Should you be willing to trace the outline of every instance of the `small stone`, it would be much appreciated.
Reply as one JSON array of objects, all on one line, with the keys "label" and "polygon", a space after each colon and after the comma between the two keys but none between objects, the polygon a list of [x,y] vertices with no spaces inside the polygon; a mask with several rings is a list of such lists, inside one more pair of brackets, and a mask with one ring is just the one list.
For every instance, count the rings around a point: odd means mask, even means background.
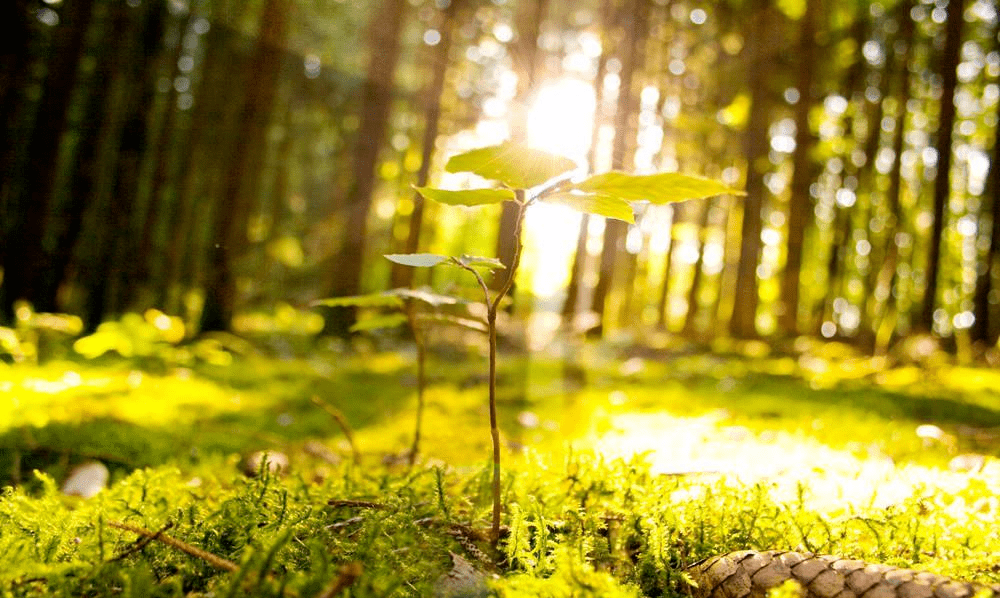
[{"label": "small stone", "polygon": [[287,472],[290,463],[288,456],[281,452],[277,451],[269,451],[265,450],[252,453],[243,461],[242,469],[245,474],[250,477],[257,477],[262,470],[262,466],[266,459],[266,467],[271,474],[281,474]]},{"label": "small stone", "polygon": [[434,598],[486,598],[490,593],[486,575],[477,569],[463,557],[454,553],[450,553],[453,565],[451,570],[446,574],[442,575],[435,583],[433,594]]},{"label": "small stone", "polygon": [[62,492],[67,495],[79,496],[83,498],[90,498],[106,487],[110,476],[109,471],[103,463],[96,461],[90,461],[79,465],[72,470],[62,486]]}]

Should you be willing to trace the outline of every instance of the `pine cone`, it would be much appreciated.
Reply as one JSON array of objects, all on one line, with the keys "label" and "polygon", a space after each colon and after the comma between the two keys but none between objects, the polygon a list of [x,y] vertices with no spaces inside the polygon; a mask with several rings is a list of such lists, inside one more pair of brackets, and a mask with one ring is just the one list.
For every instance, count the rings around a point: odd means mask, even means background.
[{"label": "pine cone", "polygon": [[692,591],[693,598],[766,598],[768,591],[790,579],[797,581],[803,589],[804,598],[970,598],[982,590],[991,591],[994,597],[1000,597],[1000,584],[987,585],[957,580],[931,573],[848,559],[837,556],[795,552],[771,551],[761,552],[747,550],[711,557],[689,567],[688,572],[698,585]]}]

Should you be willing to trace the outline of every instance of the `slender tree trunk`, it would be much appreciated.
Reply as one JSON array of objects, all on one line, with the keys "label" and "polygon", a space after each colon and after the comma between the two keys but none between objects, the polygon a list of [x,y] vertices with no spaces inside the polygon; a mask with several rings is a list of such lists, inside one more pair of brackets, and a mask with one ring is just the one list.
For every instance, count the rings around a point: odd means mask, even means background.
[{"label": "slender tree trunk", "polygon": [[[992,347],[997,345],[1000,328],[995,317],[995,311],[997,288],[995,282],[1000,275],[1000,196],[1000,125],[994,129],[994,145],[985,190],[983,196],[989,211],[989,219],[981,218],[980,223],[991,221],[988,250],[983,263],[979,267],[974,298],[974,323],[970,332],[973,340]],[[997,43],[996,48],[1000,51],[1000,24],[994,31],[993,39]],[[997,114],[1000,123],[1000,103],[998,103]]]},{"label": "slender tree trunk", "polygon": [[4,271],[3,284],[0,288],[0,321],[13,316],[13,302],[24,298],[35,304],[36,310],[56,310],[55,296],[40,296],[39,277],[47,268],[47,254],[44,243],[46,220],[53,205],[60,145],[66,128],[71,97],[76,84],[80,63],[84,57],[84,39],[92,18],[94,0],[76,0],[66,4],[61,12],[61,21],[53,33],[54,45],[39,105],[34,132],[26,150],[31,166],[25,174],[25,183],[14,191],[15,197],[9,198],[8,213],[12,223],[6,227],[9,234],[0,247],[0,264]]},{"label": "slender tree trunk", "polygon": [[[522,143],[527,137],[527,118],[528,104],[536,83],[536,75],[538,59],[538,38],[549,4],[549,0],[537,0],[524,3],[518,13],[518,38],[513,51],[514,70],[518,75],[518,88],[513,104],[511,139]],[[520,207],[511,202],[503,202],[496,246],[496,256],[507,268],[511,267],[519,239],[514,239],[514,232],[517,227],[517,215]],[[490,278],[490,287],[495,290],[500,288],[505,280],[505,270],[497,270]],[[516,292],[516,284],[509,294],[513,300]]]},{"label": "slender tree trunk", "polygon": [[737,271],[734,308],[730,324],[730,333],[737,338],[752,338],[757,336],[755,321],[759,301],[757,271],[761,250],[761,213],[766,193],[763,177],[769,142],[768,138],[769,114],[768,98],[771,69],[767,40],[774,34],[770,27],[770,3],[763,0],[754,0],[750,5],[751,9],[747,43],[749,62],[751,106],[744,144],[747,165],[746,186],[746,196],[743,202],[743,213],[740,257]]},{"label": "slender tree trunk", "polygon": [[[429,178],[429,173],[439,129],[441,112],[441,100],[444,89],[457,11],[463,0],[451,0],[443,13],[440,28],[441,39],[429,54],[432,66],[432,78],[424,93],[424,128],[421,149],[421,160],[416,182],[417,186],[425,186]],[[424,198],[418,193],[414,193],[412,198],[413,208],[409,218],[408,233],[402,253],[416,253],[419,248],[424,212]],[[412,285],[414,272],[412,268],[393,263],[391,273],[392,287],[408,287]]]},{"label": "slender tree trunk", "polygon": [[815,175],[811,154],[814,144],[814,139],[809,122],[809,112],[813,108],[814,94],[812,90],[817,48],[816,44],[818,0],[805,0],[806,6],[799,32],[797,86],[800,96],[795,109],[796,138],[788,222],[788,233],[786,249],[786,263],[781,283],[781,310],[778,327],[787,335],[794,336],[798,331],[799,291],[801,275],[803,244],[813,202],[809,190]]},{"label": "slender tree trunk", "polygon": [[[580,306],[580,298],[583,288],[588,258],[587,247],[590,219],[589,214],[582,215],[566,298],[561,312],[563,321],[572,325]],[[595,101],[595,107],[588,158],[590,172],[595,173],[600,129],[604,121],[602,108],[604,99],[603,91],[609,53],[607,47],[609,40],[604,38],[593,85]],[[612,0],[604,0],[602,4],[602,29],[610,25]]]},{"label": "slender tree trunk", "polygon": [[687,312],[683,329],[683,334],[689,337],[697,336],[697,317],[699,310],[698,297],[703,277],[704,256],[712,207],[712,200],[702,200],[700,219],[698,225],[698,257],[693,267],[693,273],[692,282],[688,294]]},{"label": "slender tree trunk", "polygon": [[[642,4],[645,0],[628,0],[619,15],[622,33],[620,81],[614,121],[615,134],[612,149],[612,169],[621,171],[625,166],[625,159],[629,145],[629,133],[633,129],[628,125],[634,102],[633,83],[639,57],[638,44],[644,41],[642,35],[644,10]],[[593,299],[593,309],[598,315],[600,323],[593,334],[603,334],[606,324],[606,315],[607,301],[615,276],[616,264],[619,254],[624,251],[624,242],[629,227],[626,223],[618,220],[608,219],[605,225],[598,281],[595,287]]]},{"label": "slender tree trunk", "polygon": [[258,192],[267,140],[267,132],[282,62],[282,53],[290,7],[289,0],[267,0],[263,8],[259,35],[248,72],[247,89],[231,162],[215,217],[209,263],[208,278],[205,284],[205,303],[201,324],[201,330],[228,330],[235,309],[236,293],[235,261],[246,251],[248,220]]},{"label": "slender tree trunk", "polygon": [[941,61],[942,89],[935,147],[937,156],[933,211],[934,217],[925,273],[926,281],[918,326],[926,331],[932,331],[939,276],[942,240],[947,206],[951,191],[952,137],[955,119],[955,95],[957,84],[957,67],[960,59],[961,39],[965,0],[949,0],[947,8],[944,49]]},{"label": "slender tree trunk", "polygon": [[[342,248],[338,256],[328,289],[327,296],[343,296],[359,294],[367,234],[367,221],[374,192],[378,157],[387,131],[394,90],[393,79],[399,57],[400,37],[406,5],[405,0],[382,0],[369,25],[370,56],[367,75],[362,92],[362,112],[354,164],[354,179],[347,197],[347,215]],[[325,332],[345,337],[354,321],[354,309],[338,308],[329,312]]]}]

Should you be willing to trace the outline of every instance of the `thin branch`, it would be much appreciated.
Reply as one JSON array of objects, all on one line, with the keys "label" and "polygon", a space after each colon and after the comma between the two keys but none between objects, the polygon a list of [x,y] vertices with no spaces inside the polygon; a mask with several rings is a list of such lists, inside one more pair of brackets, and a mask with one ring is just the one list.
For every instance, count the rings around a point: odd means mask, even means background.
[{"label": "thin branch", "polygon": [[239,571],[239,566],[233,562],[186,543],[159,531],[155,532],[122,522],[110,521],[108,526],[130,532],[160,542],[196,558],[200,559],[219,569],[231,572]]}]

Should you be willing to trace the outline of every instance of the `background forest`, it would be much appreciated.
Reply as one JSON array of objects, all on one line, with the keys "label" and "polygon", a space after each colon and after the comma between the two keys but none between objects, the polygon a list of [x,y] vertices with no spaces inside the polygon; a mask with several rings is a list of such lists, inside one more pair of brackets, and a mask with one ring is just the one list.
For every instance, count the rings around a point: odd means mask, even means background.
[{"label": "background forest", "polygon": [[[249,333],[297,323],[312,332],[344,334],[354,318],[349,309],[292,317],[311,300],[411,285],[413,273],[381,259],[382,253],[459,250],[511,259],[512,210],[465,211],[426,205],[410,185],[462,186],[468,180],[440,173],[444,159],[456,152],[512,138],[571,157],[588,170],[677,171],[706,175],[747,190],[747,196],[640,208],[636,226],[581,215],[561,206],[536,206],[527,215],[525,259],[516,290],[517,313],[532,320],[541,344],[560,314],[579,331],[633,333],[655,327],[697,338],[813,335],[846,340],[878,355],[907,334],[934,333],[966,359],[996,345],[1000,322],[997,132],[1000,61],[997,8],[985,0],[871,2],[610,0],[598,2],[421,1],[19,0],[4,3],[0,85],[0,159],[4,174],[0,191],[0,316],[8,325],[42,311],[78,315],[86,328],[150,307],[183,319],[187,333],[229,329]],[[415,282],[445,288],[471,283],[443,272]]]},{"label": "background forest", "polygon": [[1000,13],[992,0],[0,0],[0,595],[21,597],[666,596],[681,598],[1000,598]]}]

